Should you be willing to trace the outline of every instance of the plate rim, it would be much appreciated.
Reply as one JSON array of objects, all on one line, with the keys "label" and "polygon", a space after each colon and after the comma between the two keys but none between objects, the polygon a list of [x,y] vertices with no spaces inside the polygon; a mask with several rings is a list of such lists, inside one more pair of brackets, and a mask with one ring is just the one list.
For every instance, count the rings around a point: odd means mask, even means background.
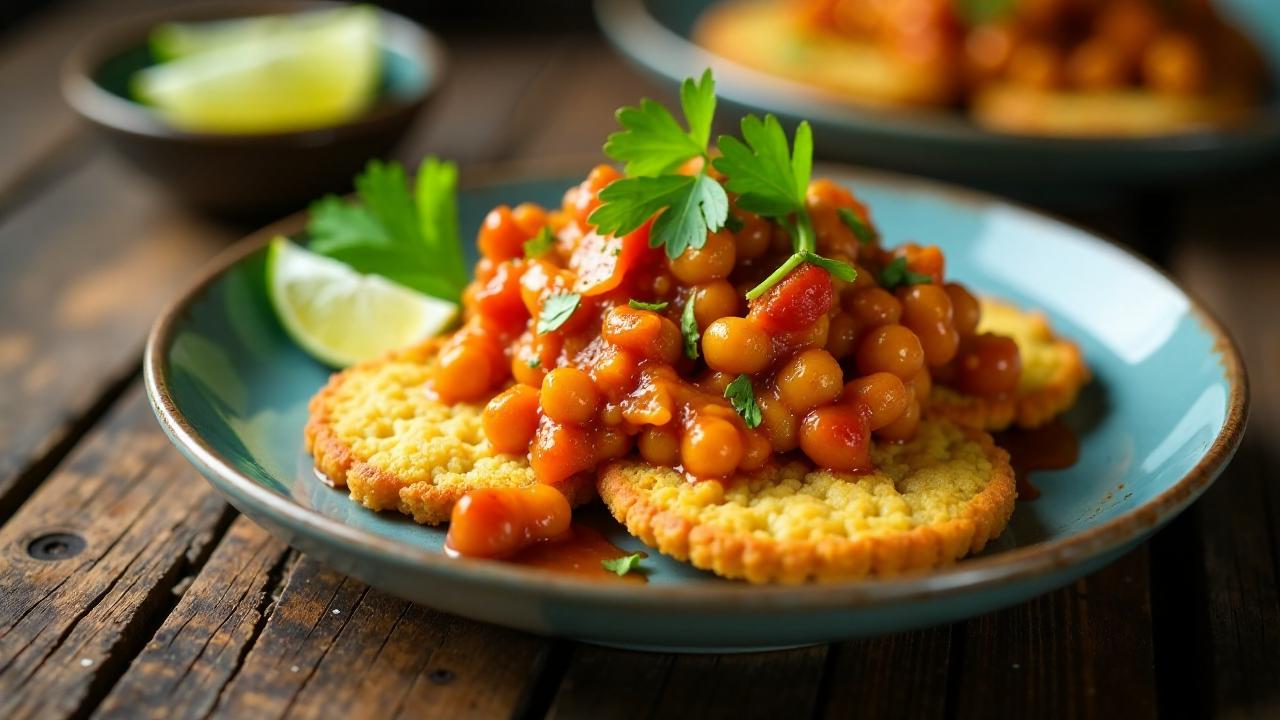
[{"label": "plate rim", "polygon": [[[734,581],[671,585],[647,585],[644,591],[619,584],[594,582],[485,559],[455,558],[384,538],[321,514],[263,486],[241,472],[201,437],[173,400],[166,362],[176,331],[190,306],[237,263],[262,250],[275,234],[296,232],[306,215],[302,210],[253,232],[216,255],[159,315],[146,340],[142,371],[148,401],[165,433],[210,483],[237,506],[242,503],[297,532],[377,556],[384,562],[425,568],[435,575],[500,590],[517,590],[546,597],[584,602],[594,600],[634,607],[670,602],[666,609],[747,610],[786,607],[861,609],[890,603],[932,600],[1049,576],[1135,542],[1189,506],[1210,486],[1240,445],[1249,410],[1249,379],[1235,340],[1210,310],[1165,270],[1104,235],[1053,215],[989,193],[903,174],[863,168],[841,163],[819,163],[817,169],[854,181],[869,181],[968,205],[1002,206],[1081,233],[1087,242],[1117,250],[1156,273],[1187,299],[1189,312],[1214,340],[1213,349],[1230,389],[1226,419],[1207,451],[1187,473],[1146,502],[1100,525],[1051,542],[1028,545],[989,556],[964,559],[946,568],[891,578],[805,585],[755,585]],[[599,158],[568,157],[463,167],[462,189],[481,189],[523,180],[550,179],[576,174]]]},{"label": "plate rim", "polygon": [[593,0],[593,11],[603,33],[613,47],[644,70],[674,83],[682,73],[675,68],[691,62],[693,67],[711,67],[716,73],[717,91],[724,99],[759,109],[799,117],[860,132],[959,143],[971,147],[999,147],[1005,150],[1046,152],[1064,156],[1082,152],[1195,155],[1216,152],[1238,143],[1280,140],[1280,99],[1264,103],[1256,118],[1239,126],[1135,137],[1116,135],[1084,136],[1055,136],[990,131],[958,114],[945,111],[866,106],[840,101],[832,93],[749,67],[705,48],[667,27],[649,9],[644,0]]}]

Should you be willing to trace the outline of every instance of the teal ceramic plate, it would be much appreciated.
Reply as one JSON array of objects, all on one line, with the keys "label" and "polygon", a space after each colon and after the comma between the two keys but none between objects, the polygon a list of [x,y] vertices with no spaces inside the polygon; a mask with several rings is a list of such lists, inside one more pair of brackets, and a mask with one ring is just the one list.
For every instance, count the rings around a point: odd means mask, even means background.
[{"label": "teal ceramic plate", "polygon": [[[987,132],[957,113],[947,111],[866,109],[840,102],[806,86],[747,68],[708,51],[689,40],[695,20],[716,0],[594,0],[598,21],[612,44],[643,69],[672,83],[712,67],[717,74],[717,94],[735,110],[769,111],[792,123],[807,118],[813,125],[821,151],[836,159],[980,183],[1019,195],[1035,195],[1039,200],[1064,201],[1059,195],[1043,196],[1048,190],[1071,186],[1099,193],[1099,185],[1112,187],[1132,183],[1168,183],[1257,164],[1280,150],[1280,103],[1272,102],[1256,121],[1235,130],[1138,139],[1054,139]],[[1280,16],[1272,0],[1225,0],[1219,3],[1253,38],[1268,57],[1274,72],[1280,76]]]},{"label": "teal ceramic plate", "polygon": [[[160,318],[149,340],[144,368],[148,394],[163,427],[183,453],[235,507],[304,552],[386,591],[460,615],[540,633],[645,649],[736,650],[798,645],[915,628],[960,619],[1023,601],[1100,568],[1146,537],[1197,498],[1230,459],[1242,432],[1246,410],[1246,379],[1236,348],[1218,323],[1164,275],[1139,259],[1083,231],[985,196],[891,176],[827,167],[819,171],[851,185],[867,201],[891,245],[914,238],[940,244],[947,254],[949,274],[977,288],[1047,312],[1059,329],[1079,341],[1097,377],[1067,420],[1079,434],[1082,452],[1074,468],[1039,475],[1040,499],[1020,504],[1006,533],[981,555],[932,574],[825,586],[761,587],[721,580],[660,556],[645,562],[654,569],[647,584],[597,583],[496,561],[447,558],[441,549],[444,531],[415,525],[401,516],[369,512],[319,481],[301,445],[308,400],[325,382],[330,372],[294,346],[278,325],[264,291],[264,244],[273,233],[298,231],[301,217],[260,232],[226,253],[198,283]],[[502,182],[471,186],[461,194],[462,227],[470,238],[489,207],[530,200],[553,205],[575,178],[507,174]],[[585,515],[621,548],[643,548],[601,511]]]}]

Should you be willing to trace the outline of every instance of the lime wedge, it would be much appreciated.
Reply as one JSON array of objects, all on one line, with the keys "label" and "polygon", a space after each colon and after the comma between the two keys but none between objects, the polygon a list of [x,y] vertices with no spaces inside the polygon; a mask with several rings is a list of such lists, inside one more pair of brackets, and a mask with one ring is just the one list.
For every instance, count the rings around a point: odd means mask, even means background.
[{"label": "lime wedge", "polygon": [[328,365],[343,367],[434,336],[448,328],[459,310],[454,304],[422,294],[378,276],[360,274],[341,262],[306,250],[280,236],[270,243],[267,260],[268,291],[278,316],[289,335],[307,352]]},{"label": "lime wedge", "polygon": [[159,55],[178,59],[144,69],[133,77],[134,96],[153,106],[172,123],[189,130],[231,133],[277,132],[322,127],[349,119],[367,107],[376,93],[380,72],[378,12],[369,6],[358,6],[319,13],[218,22],[207,28],[202,25],[161,26],[152,42]]}]

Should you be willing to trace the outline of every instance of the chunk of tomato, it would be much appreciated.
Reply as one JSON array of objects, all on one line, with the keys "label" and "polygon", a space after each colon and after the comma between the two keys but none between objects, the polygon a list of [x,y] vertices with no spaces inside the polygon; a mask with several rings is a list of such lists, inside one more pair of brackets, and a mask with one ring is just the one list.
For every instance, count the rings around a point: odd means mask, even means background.
[{"label": "chunk of tomato", "polygon": [[812,325],[829,312],[835,300],[835,293],[830,276],[826,271],[812,264],[804,263],[795,269],[764,295],[752,302],[750,315],[762,328],[771,333],[787,332],[804,329]]},{"label": "chunk of tomato", "polygon": [[593,230],[583,237],[577,250],[570,260],[570,268],[578,276],[573,290],[585,296],[601,295],[619,287],[630,269],[644,263],[656,251],[648,247],[650,222],[647,222],[638,229],[621,237],[600,234]]}]

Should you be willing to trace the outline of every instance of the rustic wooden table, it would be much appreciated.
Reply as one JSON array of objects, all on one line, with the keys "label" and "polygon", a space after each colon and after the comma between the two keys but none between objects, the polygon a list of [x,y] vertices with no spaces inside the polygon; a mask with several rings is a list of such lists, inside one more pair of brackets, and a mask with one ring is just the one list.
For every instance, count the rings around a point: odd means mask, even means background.
[{"label": "rustic wooden table", "polygon": [[[143,336],[156,314],[208,258],[246,230],[189,214],[107,154],[58,98],[55,72],[68,47],[90,27],[148,0],[100,0],[54,6],[0,37],[0,451],[0,717],[555,716],[1024,716],[1276,715],[1280,710],[1280,395],[1280,237],[1274,221],[1280,173],[1260,174],[1190,191],[1149,195],[1077,219],[1152,252],[1221,315],[1244,349],[1253,385],[1253,421],[1239,456],[1205,498],[1150,542],[1092,577],[1028,603],[948,627],[777,653],[724,656],[643,655],[536,637],[452,617],[384,595],[292,551],[228,507],[169,446],[146,405],[138,375]],[[451,80],[401,153],[407,159],[433,150],[465,164],[593,152],[613,125],[611,109],[658,89],[625,65],[591,34],[569,36],[451,37]]]}]

